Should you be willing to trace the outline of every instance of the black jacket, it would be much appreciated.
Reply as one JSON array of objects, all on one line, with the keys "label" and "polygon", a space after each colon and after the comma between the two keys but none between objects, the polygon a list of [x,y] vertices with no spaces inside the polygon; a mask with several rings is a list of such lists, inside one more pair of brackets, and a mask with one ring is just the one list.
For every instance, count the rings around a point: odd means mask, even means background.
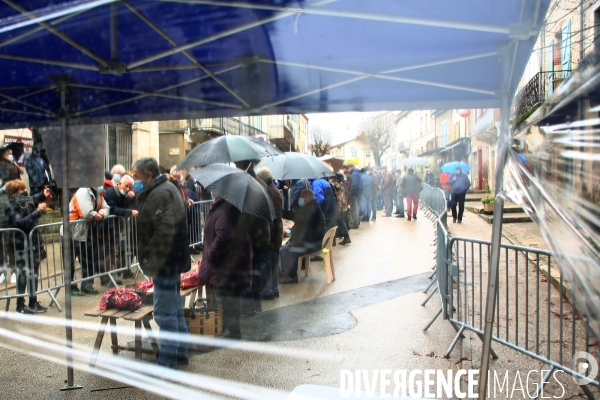
[{"label": "black jacket", "polygon": [[296,211],[283,210],[283,217],[294,221],[294,225],[292,229],[289,245],[295,247],[303,247],[315,251],[321,247],[326,227],[324,214],[316,201],[311,201],[306,203]]},{"label": "black jacket", "polygon": [[48,178],[51,173],[49,167],[48,162],[44,161],[41,156],[37,155],[32,155],[26,160],[25,164],[26,170],[29,177],[29,181],[30,187],[40,187],[47,186],[49,183]]},{"label": "black jacket", "polygon": [[252,259],[251,237],[247,227],[242,220],[243,215],[233,206],[220,198],[212,207],[208,214],[204,228],[204,245],[202,262],[200,270],[200,278],[209,284],[219,287],[241,287],[251,285]]},{"label": "black jacket", "polygon": [[[37,226],[42,215],[37,209],[28,214],[26,209],[23,208],[18,204],[10,199],[4,211],[6,219],[10,227],[22,230],[28,238],[32,230]],[[34,251],[34,262],[37,263],[46,258],[46,253],[39,230],[36,230],[32,237],[32,244]],[[18,251],[25,249],[25,239],[22,234],[14,233],[10,233],[10,247]],[[42,192],[32,197],[35,208],[39,204],[45,201],[45,197]]]},{"label": "black jacket", "polygon": [[181,195],[176,187],[168,182],[165,176],[160,176],[155,179],[139,194],[138,203],[139,214],[137,218],[138,226],[138,238],[140,266],[146,275],[163,277],[174,276],[190,270],[191,265],[188,233],[185,209]]},{"label": "black jacket", "polygon": [[7,160],[2,159],[0,162],[0,179],[5,183],[9,181],[17,179],[21,179],[20,174],[21,172],[19,167],[14,163]]}]

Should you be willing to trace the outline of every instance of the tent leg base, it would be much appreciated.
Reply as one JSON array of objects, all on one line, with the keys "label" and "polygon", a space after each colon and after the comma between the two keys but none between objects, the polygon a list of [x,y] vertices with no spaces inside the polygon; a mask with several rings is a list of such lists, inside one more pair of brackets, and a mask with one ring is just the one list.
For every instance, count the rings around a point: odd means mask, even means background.
[{"label": "tent leg base", "polygon": [[74,385],[68,386],[70,385],[66,385],[60,388],[61,391],[65,391],[81,389],[84,387],[80,385]]}]

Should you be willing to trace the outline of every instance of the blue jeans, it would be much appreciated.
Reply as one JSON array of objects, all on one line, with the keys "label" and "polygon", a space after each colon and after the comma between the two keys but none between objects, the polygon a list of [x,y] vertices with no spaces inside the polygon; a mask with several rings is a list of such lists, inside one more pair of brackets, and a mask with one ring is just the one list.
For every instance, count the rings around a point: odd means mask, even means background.
[{"label": "blue jeans", "polygon": [[[173,368],[177,367],[177,359],[184,359],[188,357],[188,343],[189,333],[184,316],[182,299],[180,293],[180,275],[170,277],[153,277],[154,287],[154,308],[153,315],[156,322],[160,329],[159,336],[159,345],[160,349],[157,364]],[[165,339],[163,333],[179,334],[179,339]]]},{"label": "blue jeans", "polygon": [[451,208],[450,189],[444,189],[444,192],[446,200],[446,208],[449,209]]},{"label": "blue jeans", "polygon": [[369,196],[361,196],[360,199],[360,203],[363,216],[363,221],[369,221],[371,218],[371,197]]}]

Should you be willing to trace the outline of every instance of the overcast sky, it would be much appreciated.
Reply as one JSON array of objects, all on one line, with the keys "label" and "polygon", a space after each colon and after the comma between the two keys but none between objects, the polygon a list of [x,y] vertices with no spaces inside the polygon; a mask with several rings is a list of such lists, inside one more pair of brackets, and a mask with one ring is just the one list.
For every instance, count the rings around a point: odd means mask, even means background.
[{"label": "overcast sky", "polygon": [[333,137],[332,142],[334,145],[356,137],[358,130],[358,125],[361,120],[363,115],[370,113],[352,112],[346,112],[342,113],[329,113],[307,114],[308,119],[309,133],[312,125],[313,126],[317,125],[332,132]]}]

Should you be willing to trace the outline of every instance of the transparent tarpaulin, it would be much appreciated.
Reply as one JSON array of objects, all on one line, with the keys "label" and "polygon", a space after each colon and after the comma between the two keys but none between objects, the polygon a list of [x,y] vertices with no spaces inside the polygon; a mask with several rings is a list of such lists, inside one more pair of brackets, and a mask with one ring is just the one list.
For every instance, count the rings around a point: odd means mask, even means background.
[{"label": "transparent tarpaulin", "polygon": [[539,107],[526,122],[515,130],[504,174],[504,189],[510,199],[523,208],[537,225],[554,256],[563,275],[566,289],[579,312],[586,316],[592,332],[600,339],[600,116],[600,55],[596,52],[580,63],[578,72],[561,84],[550,80],[545,85],[553,85],[554,95]]}]

